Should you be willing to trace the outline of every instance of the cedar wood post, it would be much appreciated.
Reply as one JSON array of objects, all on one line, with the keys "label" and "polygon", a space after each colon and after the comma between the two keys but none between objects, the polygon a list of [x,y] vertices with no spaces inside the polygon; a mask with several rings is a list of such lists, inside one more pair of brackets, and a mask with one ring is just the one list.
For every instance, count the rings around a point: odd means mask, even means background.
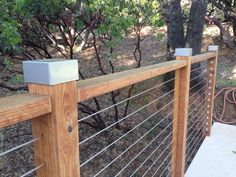
[{"label": "cedar wood post", "polygon": [[42,116],[32,120],[33,132],[34,136],[38,137],[42,136],[42,139],[34,144],[36,165],[45,164],[41,169],[37,170],[37,177],[80,177],[79,164],[78,130],[77,103],[77,85],[76,81],[78,78],[78,64],[76,60],[69,60],[65,61],[61,60],[57,61],[52,60],[46,61],[28,61],[23,63],[25,81],[28,83],[29,91],[32,93],[36,93],[42,95],[47,95],[51,97],[52,109],[52,113]]},{"label": "cedar wood post", "polygon": [[173,170],[172,173],[172,177],[184,177],[185,169],[185,160],[186,146],[187,126],[188,112],[189,96],[190,80],[190,76],[192,53],[192,49],[188,48],[178,48],[180,49],[176,49],[176,54],[175,52],[176,60],[182,60],[186,61],[187,65],[184,67],[177,70],[176,69],[175,76],[175,83],[174,104],[173,127],[173,132],[172,159],[172,166]]},{"label": "cedar wood post", "polygon": [[215,91],[216,77],[217,68],[218,50],[218,46],[209,46],[208,49],[209,52],[214,52],[216,53],[216,57],[209,59],[208,61],[207,74],[208,72],[207,87],[208,90],[207,95],[207,122],[206,124],[207,136],[210,136],[211,134],[211,129],[213,120],[213,116],[214,100]]}]

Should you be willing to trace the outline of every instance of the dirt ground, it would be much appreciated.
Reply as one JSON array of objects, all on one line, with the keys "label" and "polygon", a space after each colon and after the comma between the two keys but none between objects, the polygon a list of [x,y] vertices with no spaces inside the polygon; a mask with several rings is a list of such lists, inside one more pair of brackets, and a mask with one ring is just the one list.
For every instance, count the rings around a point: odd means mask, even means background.
[{"label": "dirt ground", "polygon": [[[81,145],[81,163],[85,162],[87,159],[101,150],[129,131],[129,130],[159,109],[172,99],[173,95],[169,94],[167,98],[158,103],[154,104],[127,120],[121,123],[121,129],[117,129],[113,128],[104,134],[99,135],[95,140]],[[218,92],[222,88],[228,86],[232,86],[236,87],[236,49],[230,49],[223,44],[220,38],[218,29],[213,27],[207,27],[204,33],[203,51],[206,51],[208,45],[220,45],[218,64],[217,83],[216,87]],[[103,158],[98,158],[84,166],[81,170],[84,177],[91,176],[104,167],[107,162],[111,161],[126,149],[140,137],[147,132],[154,125],[167,116],[173,106],[169,106],[152,119],[132,133],[126,138],[102,153]],[[143,58],[142,62],[142,66],[150,65],[166,61],[166,28],[155,30],[147,26],[142,33],[145,38],[142,43]],[[0,177],[13,177],[18,176],[33,168],[32,162],[35,160],[32,154],[32,146],[17,151],[0,159]],[[25,142],[32,138],[31,133],[31,124],[28,122],[0,130],[0,152]],[[134,36],[130,35],[120,42],[115,49],[114,54],[113,62],[117,71],[121,71],[134,68],[136,63],[133,57],[134,43]],[[150,171],[150,176],[155,171],[165,158],[164,157],[170,153],[170,148],[164,148],[171,143],[171,135],[168,139],[167,137],[171,132],[170,128],[164,131],[159,141],[155,141],[153,145],[148,148],[141,156],[124,171],[123,176],[128,176],[131,174],[129,171],[137,168],[141,163],[154,149],[161,141],[167,138],[160,148],[156,153],[157,155],[164,151],[163,156]],[[116,163],[111,166],[113,170],[114,174],[122,168],[122,164],[128,161],[130,157],[134,157],[139,152],[151,141],[149,140],[164,130],[162,129],[171,123],[171,115],[161,125],[157,130],[152,132],[149,136],[143,138],[139,145],[133,148],[124,155],[122,159],[118,159]],[[101,74],[97,69],[98,66],[94,56],[94,49],[88,48],[76,56],[80,62],[80,69],[87,79]],[[163,93],[159,88],[134,100],[133,99],[129,113],[132,112],[158,97]],[[135,87],[133,94],[141,92],[163,81],[159,77],[155,79],[141,83]],[[81,141],[94,134],[95,130],[84,125],[80,125],[80,139]],[[144,167],[140,169],[135,176],[141,176],[156,159],[150,158]],[[114,111],[106,111],[104,115],[107,125],[112,124]],[[232,119],[236,119],[235,108],[230,106],[227,110],[227,118]],[[10,92],[9,90],[0,88],[0,97],[21,93],[21,91],[15,92]],[[104,108],[110,104],[109,96],[98,98],[102,103]],[[110,70],[107,64],[106,51],[104,51],[104,56],[102,59],[102,63],[105,69]],[[216,107],[218,111],[221,108],[223,103],[221,98],[216,100]],[[113,176],[108,170],[101,174],[108,177]],[[166,176],[171,169],[165,169],[161,168],[159,175],[164,169]],[[165,166],[167,166],[170,159],[166,159]],[[125,109],[122,105],[118,109]],[[125,88],[123,93],[127,92],[127,88]],[[85,117],[81,112],[80,117]],[[190,143],[192,142],[190,138]]]}]

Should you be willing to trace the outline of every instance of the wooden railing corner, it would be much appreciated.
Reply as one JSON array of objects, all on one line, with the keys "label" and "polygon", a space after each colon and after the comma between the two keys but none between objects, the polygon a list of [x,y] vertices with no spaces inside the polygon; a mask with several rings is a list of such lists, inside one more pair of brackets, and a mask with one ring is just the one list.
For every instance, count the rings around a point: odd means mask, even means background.
[{"label": "wooden railing corner", "polygon": [[32,122],[33,133],[34,137],[42,137],[41,140],[35,143],[35,149],[36,167],[43,163],[45,165],[37,171],[37,177],[80,177],[79,164],[78,126],[77,107],[77,84],[76,80],[78,79],[78,68],[77,61],[62,61],[48,60],[46,61],[32,61],[24,63],[24,75],[27,82],[29,82],[28,86],[30,93],[36,93],[40,95],[47,95],[51,97],[52,113],[33,119]]}]

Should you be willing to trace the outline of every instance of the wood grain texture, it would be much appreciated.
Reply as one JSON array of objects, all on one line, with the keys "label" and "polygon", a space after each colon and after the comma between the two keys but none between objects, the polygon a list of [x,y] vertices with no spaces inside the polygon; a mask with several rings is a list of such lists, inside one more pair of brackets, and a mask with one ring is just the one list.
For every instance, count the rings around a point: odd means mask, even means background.
[{"label": "wood grain texture", "polygon": [[174,105],[173,126],[173,136],[172,153],[173,151],[172,161],[174,169],[172,173],[172,177],[184,177],[185,169],[186,141],[187,133],[188,111],[189,97],[190,79],[191,61],[192,57],[178,57],[175,59],[179,60],[183,60],[187,62],[188,63],[186,67],[176,70],[175,81]]},{"label": "wood grain texture", "polygon": [[208,64],[207,70],[208,76],[207,83],[208,81],[207,86],[208,91],[207,94],[207,127],[206,126],[207,132],[207,136],[210,136],[211,134],[211,130],[213,121],[213,117],[214,101],[215,90],[216,80],[217,66],[218,52],[216,52],[215,51],[216,57],[209,59]]},{"label": "wood grain texture", "polygon": [[209,53],[206,53],[198,55],[192,57],[192,61],[191,62],[192,64],[202,62],[207,60],[211,58],[215,58],[216,57],[216,53],[212,52],[207,52]]},{"label": "wood grain texture", "polygon": [[80,81],[78,83],[78,101],[84,101],[100,95],[102,95],[121,88],[152,78],[161,75],[175,70],[183,67],[187,65],[186,61],[168,61],[170,62],[166,62],[159,64],[149,66],[136,69],[130,70],[108,75]]},{"label": "wood grain texture", "polygon": [[[44,167],[37,171],[37,177],[79,177],[79,166],[78,133],[78,128],[77,105],[77,86],[76,81],[66,83],[53,86],[42,85],[34,84],[30,84],[29,87],[30,92],[41,94],[46,94],[51,97],[52,105],[52,113],[48,115],[42,116],[32,121],[33,125],[33,133],[35,137],[43,136],[43,138],[35,144],[35,150],[36,164],[39,165],[45,163]],[[72,128],[72,132],[69,131],[70,127]]]},{"label": "wood grain texture", "polygon": [[49,96],[42,96],[34,94],[28,93],[24,94],[0,98],[0,128],[1,128],[15,124],[21,122],[32,119],[39,116],[49,113],[52,111],[51,105],[51,101]]}]

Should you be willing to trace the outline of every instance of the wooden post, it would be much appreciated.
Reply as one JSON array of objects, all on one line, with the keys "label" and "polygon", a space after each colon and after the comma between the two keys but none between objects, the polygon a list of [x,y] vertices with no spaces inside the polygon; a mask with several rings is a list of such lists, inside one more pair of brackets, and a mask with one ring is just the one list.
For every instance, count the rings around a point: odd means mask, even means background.
[{"label": "wooden post", "polygon": [[23,64],[25,81],[27,82],[31,93],[35,93],[43,95],[47,95],[51,97],[52,111],[50,114],[33,119],[32,123],[34,136],[38,137],[42,136],[42,139],[35,144],[35,150],[36,166],[44,164],[43,168],[39,169],[37,172],[37,177],[80,177],[79,164],[78,131],[77,104],[77,86],[76,81],[78,78],[78,64],[76,60],[63,61],[53,60],[50,62],[40,61],[24,62]]},{"label": "wooden post", "polygon": [[185,169],[185,163],[186,143],[187,129],[188,111],[189,97],[190,81],[190,77],[192,49],[176,49],[176,60],[182,60],[186,61],[187,66],[177,70],[176,69],[175,78],[175,87],[174,100],[175,98],[174,104],[173,127],[173,137],[172,153],[173,151],[172,158],[172,166],[173,170],[172,173],[172,177],[184,177]]},{"label": "wooden post", "polygon": [[216,57],[209,59],[208,61],[207,74],[208,72],[207,87],[208,90],[207,95],[207,122],[206,124],[207,136],[210,136],[211,134],[211,129],[213,120],[213,116],[214,100],[215,91],[216,77],[217,68],[218,50],[218,46],[209,46],[208,49],[209,52],[216,52]]}]

